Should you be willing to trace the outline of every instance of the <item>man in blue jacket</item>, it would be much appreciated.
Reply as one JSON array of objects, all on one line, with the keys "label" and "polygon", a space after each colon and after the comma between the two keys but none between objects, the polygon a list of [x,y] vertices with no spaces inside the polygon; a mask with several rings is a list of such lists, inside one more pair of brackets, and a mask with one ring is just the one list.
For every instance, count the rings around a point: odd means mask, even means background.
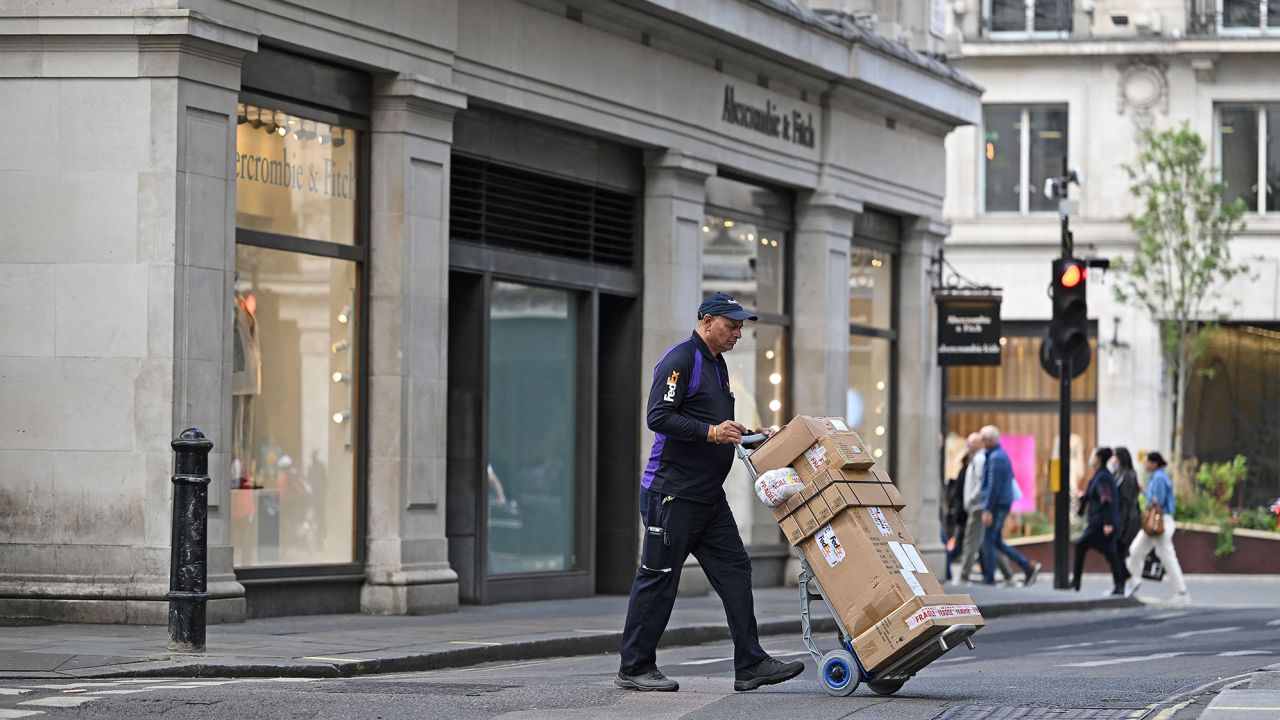
[{"label": "man in blue jacket", "polygon": [[735,648],[735,690],[742,691],[791,679],[804,671],[803,661],[783,663],[767,655],[759,643],[751,586],[751,565],[722,486],[734,460],[734,448],[749,430],[734,419],[734,403],[723,353],[731,350],[742,335],[743,322],[758,319],[726,294],[715,292],[700,304],[697,324],[691,337],[669,349],[655,367],[648,403],[647,425],[655,434],[654,445],[642,478],[641,515],[645,527],[641,559],[631,592],[621,650],[621,664],[615,683],[624,688],[646,691],[676,691],[680,686],[656,668],[656,646],[669,620],[676,597],[682,565],[691,553],[697,560],[723,602]]},{"label": "man in blue jacket", "polygon": [[1013,502],[1012,490],[1014,479],[1010,458],[1000,443],[1000,432],[994,425],[982,427],[980,434],[987,451],[981,486],[984,531],[982,557],[983,582],[988,585],[995,585],[996,552],[1002,552],[1022,568],[1025,578],[1024,587],[1033,584],[1041,568],[1041,564],[1031,562],[1015,549],[1007,545],[1003,539],[1003,527]]}]

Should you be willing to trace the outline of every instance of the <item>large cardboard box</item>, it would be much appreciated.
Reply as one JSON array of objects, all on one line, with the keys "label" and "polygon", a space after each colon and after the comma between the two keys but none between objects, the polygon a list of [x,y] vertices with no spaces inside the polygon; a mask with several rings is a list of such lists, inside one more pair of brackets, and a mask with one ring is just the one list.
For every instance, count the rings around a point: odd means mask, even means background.
[{"label": "large cardboard box", "polygon": [[[751,454],[751,461],[757,472],[761,473],[771,470],[791,466],[820,439],[830,436],[844,437],[841,442],[848,448],[855,444],[862,449],[861,455],[847,451],[851,458],[847,461],[862,467],[871,467],[875,462],[865,451],[860,440],[850,429],[842,417],[817,417],[797,415]],[[842,455],[840,462],[845,462]],[[810,477],[816,473],[810,472]]]},{"label": "large cardboard box", "polygon": [[874,671],[887,665],[902,654],[936,638],[948,627],[961,624],[981,626],[986,623],[969,595],[932,594],[910,598],[878,622],[854,637],[853,645],[860,661],[867,670]]},{"label": "large cardboard box", "polygon": [[874,461],[860,437],[851,431],[846,433],[835,433],[815,438],[814,442],[792,461],[791,466],[803,480],[807,482],[816,476],[829,470],[865,470],[874,466]]}]

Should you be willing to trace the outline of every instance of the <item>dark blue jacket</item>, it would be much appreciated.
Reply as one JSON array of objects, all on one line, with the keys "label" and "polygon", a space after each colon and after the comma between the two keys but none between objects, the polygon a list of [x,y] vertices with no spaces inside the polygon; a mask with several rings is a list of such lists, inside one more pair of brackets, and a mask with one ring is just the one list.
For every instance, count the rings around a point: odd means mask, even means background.
[{"label": "dark blue jacket", "polygon": [[1012,491],[1013,475],[1011,461],[1006,451],[999,444],[987,450],[981,487],[984,510],[992,511],[1001,507],[1009,508],[1013,501]]},{"label": "dark blue jacket", "polygon": [[670,348],[655,367],[647,407],[647,425],[656,435],[650,458],[643,474],[642,485],[651,491],[699,502],[712,503],[724,497],[723,484],[733,462],[734,453],[732,444],[714,444],[707,440],[709,427],[734,418],[734,398],[729,389],[728,371],[723,356],[715,358],[695,331],[690,338]]},{"label": "dark blue jacket", "polygon": [[1117,497],[1117,487],[1114,477],[1110,471],[1103,466],[1090,481],[1081,502],[1083,507],[1087,509],[1087,522],[1089,527],[1102,527],[1106,525],[1119,526],[1116,497]]}]

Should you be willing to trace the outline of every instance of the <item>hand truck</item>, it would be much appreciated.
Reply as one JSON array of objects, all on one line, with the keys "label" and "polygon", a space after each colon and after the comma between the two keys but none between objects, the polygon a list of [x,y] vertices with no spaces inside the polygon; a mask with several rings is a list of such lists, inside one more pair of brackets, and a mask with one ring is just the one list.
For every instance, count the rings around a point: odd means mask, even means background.
[{"label": "hand truck", "polygon": [[[950,626],[937,638],[907,653],[887,666],[873,673],[863,667],[852,646],[852,638],[799,549],[792,546],[791,552],[798,559],[801,568],[798,578],[800,597],[802,640],[817,665],[819,683],[824,691],[833,696],[846,696],[852,694],[861,682],[865,682],[872,691],[880,695],[892,695],[919,671],[955,647],[964,644],[972,651],[975,647],[971,638],[978,628],[970,623]],[[839,648],[823,652],[813,640],[810,612],[811,601],[821,598],[835,622]],[[744,436],[740,444],[735,446],[736,455],[743,463],[753,484],[758,476],[745,446],[762,443],[768,436],[758,434]]]}]

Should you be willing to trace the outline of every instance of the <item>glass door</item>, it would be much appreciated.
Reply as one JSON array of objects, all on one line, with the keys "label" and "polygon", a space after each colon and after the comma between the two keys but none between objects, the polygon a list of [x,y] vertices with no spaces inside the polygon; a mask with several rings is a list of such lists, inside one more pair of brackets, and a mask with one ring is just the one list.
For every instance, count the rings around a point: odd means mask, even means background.
[{"label": "glass door", "polygon": [[487,516],[487,572],[489,576],[578,570],[576,552],[578,486],[579,342],[576,292],[494,280],[489,305]]}]

